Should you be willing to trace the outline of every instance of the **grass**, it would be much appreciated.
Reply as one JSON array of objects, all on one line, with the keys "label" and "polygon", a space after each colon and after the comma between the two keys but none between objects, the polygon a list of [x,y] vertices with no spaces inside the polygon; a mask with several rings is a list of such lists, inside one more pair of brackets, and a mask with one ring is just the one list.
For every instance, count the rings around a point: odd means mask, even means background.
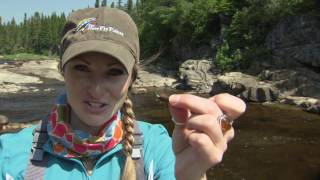
[{"label": "grass", "polygon": [[20,53],[16,54],[8,54],[2,55],[0,56],[0,60],[12,60],[16,61],[23,60],[44,60],[53,59],[57,59],[57,57],[55,56],[50,56],[42,55],[27,53]]}]

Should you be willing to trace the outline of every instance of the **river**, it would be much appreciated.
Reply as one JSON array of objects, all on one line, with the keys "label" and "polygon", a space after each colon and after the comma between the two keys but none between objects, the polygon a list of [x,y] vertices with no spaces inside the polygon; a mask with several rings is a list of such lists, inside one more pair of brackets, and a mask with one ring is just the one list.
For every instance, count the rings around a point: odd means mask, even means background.
[{"label": "river", "polygon": [[[271,105],[249,104],[246,113],[234,123],[236,134],[235,138],[230,142],[222,163],[208,171],[207,175],[209,180],[279,180],[320,180],[320,116],[302,111],[294,107],[283,105]],[[38,119],[47,113],[56,95],[62,90],[61,86],[53,85],[56,91],[50,92],[41,92],[37,94],[13,95],[0,95],[0,113],[8,116],[11,121],[18,122],[23,122]],[[173,127],[166,103],[161,102],[155,97],[159,90],[155,90],[150,93],[132,96],[136,115],[139,119],[153,123],[162,123],[171,133]]]}]

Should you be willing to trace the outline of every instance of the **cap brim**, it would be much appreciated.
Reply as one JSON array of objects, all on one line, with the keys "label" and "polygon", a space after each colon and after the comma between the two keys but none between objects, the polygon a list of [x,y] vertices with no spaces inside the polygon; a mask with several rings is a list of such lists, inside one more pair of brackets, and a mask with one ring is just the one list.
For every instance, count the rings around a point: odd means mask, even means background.
[{"label": "cap brim", "polygon": [[62,67],[70,60],[78,55],[90,52],[96,52],[106,54],[111,56],[115,58],[121,62],[124,66],[129,74],[130,72],[131,74],[134,64],[135,64],[135,60],[134,56],[130,53],[129,49],[123,46],[112,41],[89,40],[88,40],[87,41],[83,41],[72,44],[67,48],[62,57]]}]

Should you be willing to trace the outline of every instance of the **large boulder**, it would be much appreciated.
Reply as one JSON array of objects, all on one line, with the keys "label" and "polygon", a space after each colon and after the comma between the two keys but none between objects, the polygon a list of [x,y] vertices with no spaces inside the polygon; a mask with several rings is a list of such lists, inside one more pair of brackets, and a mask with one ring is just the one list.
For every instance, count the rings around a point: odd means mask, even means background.
[{"label": "large boulder", "polygon": [[280,90],[283,96],[300,96],[309,97],[320,98],[320,74],[306,68],[297,68],[293,69],[287,69],[269,70],[265,70],[260,73],[260,79],[264,81],[272,81],[275,86]]},{"label": "large boulder", "polygon": [[151,73],[147,71],[141,70],[138,72],[138,76],[134,84],[133,83],[133,87],[137,89],[137,88],[156,87],[171,87],[176,80],[177,79],[175,79],[171,77],[164,77],[163,75],[155,73]]},{"label": "large boulder", "polygon": [[268,82],[265,82],[259,81],[257,77],[241,73],[242,72],[232,72],[222,75],[218,76],[217,81],[213,84],[212,91],[213,94],[216,94],[224,92],[239,96],[243,99],[247,101],[256,102],[271,102],[277,100],[279,95],[278,89]]},{"label": "large boulder", "polygon": [[305,16],[299,16],[297,17],[290,17],[279,22],[274,28],[268,35],[266,39],[266,45],[272,52],[273,58],[275,61],[275,65],[282,68],[285,67],[295,67],[303,65],[315,68],[320,68],[320,24],[319,17]]},{"label": "large boulder", "polygon": [[40,80],[40,78],[33,76],[24,75],[11,72],[6,69],[0,69],[0,94],[5,93],[14,93],[22,91],[23,92],[37,92],[38,90],[37,88],[32,85],[34,85],[43,83],[44,82]]},{"label": "large boulder", "polygon": [[305,110],[310,112],[319,113],[320,113],[320,100],[318,99],[307,97],[289,96],[287,96],[280,100],[282,101],[279,101],[285,104],[287,104],[294,105],[300,107]]},{"label": "large boulder", "polygon": [[212,87],[213,83],[217,80],[216,77],[212,71],[213,66],[212,61],[208,60],[194,60],[190,59],[181,64],[179,68],[179,79],[186,87],[187,88],[195,91],[199,93],[209,93],[212,91]]},{"label": "large boulder", "polygon": [[19,67],[14,70],[15,73],[23,74],[27,75],[31,75],[44,78],[56,80],[60,82],[64,81],[63,80],[63,78],[59,72],[57,67],[59,62],[56,60],[42,60],[40,61],[29,61],[25,62]]}]

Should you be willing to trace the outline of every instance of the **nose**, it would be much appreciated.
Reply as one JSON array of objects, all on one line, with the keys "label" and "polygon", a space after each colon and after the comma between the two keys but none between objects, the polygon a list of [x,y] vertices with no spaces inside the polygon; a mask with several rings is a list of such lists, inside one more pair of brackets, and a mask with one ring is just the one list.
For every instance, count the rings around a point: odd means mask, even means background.
[{"label": "nose", "polygon": [[103,79],[96,77],[95,78],[91,78],[90,83],[88,90],[88,94],[89,94],[91,98],[95,99],[99,99],[104,96],[105,93],[107,92],[106,87],[103,81]]}]

